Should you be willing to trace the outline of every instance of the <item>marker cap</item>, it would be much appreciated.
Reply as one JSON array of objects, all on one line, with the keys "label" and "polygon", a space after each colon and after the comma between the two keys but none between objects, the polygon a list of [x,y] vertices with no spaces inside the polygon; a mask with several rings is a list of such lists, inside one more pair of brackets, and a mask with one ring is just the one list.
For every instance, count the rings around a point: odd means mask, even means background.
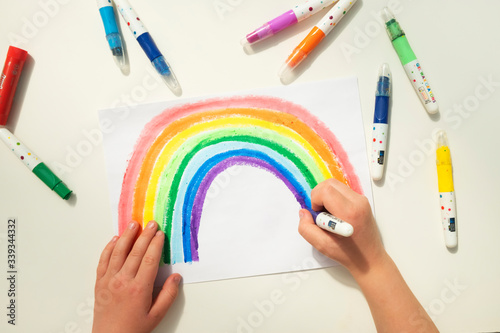
[{"label": "marker cap", "polygon": [[255,43],[262,40],[274,35],[274,33],[270,25],[268,24],[264,24],[263,26],[252,32],[246,35],[246,37],[241,42],[242,46],[246,46],[246,45]]},{"label": "marker cap", "polygon": [[56,192],[59,196],[65,200],[68,200],[71,195],[72,191],[47,167],[44,163],[40,163],[34,168],[32,172],[41,180],[52,190]]},{"label": "marker cap", "polygon": [[383,19],[386,23],[395,18],[394,14],[392,13],[388,7],[384,7],[381,13],[381,15]]},{"label": "marker cap", "polygon": [[9,46],[7,57],[8,58],[18,59],[24,62],[26,60],[28,53],[28,52],[24,50],[13,46]]},{"label": "marker cap", "polygon": [[72,191],[62,182],[56,185],[53,190],[62,198],[65,200],[68,200],[71,195]]},{"label": "marker cap", "polygon": [[126,64],[126,60],[122,42],[121,37],[119,33],[113,33],[106,36],[113,56],[115,61],[115,62],[120,69],[124,68]]},{"label": "marker cap", "polygon": [[376,97],[377,96],[390,96],[391,94],[391,74],[389,66],[387,63],[383,63],[379,70],[379,79],[377,85]]},{"label": "marker cap", "polygon": [[389,65],[387,63],[383,63],[380,68],[379,71],[379,76],[387,77],[389,78],[391,77],[391,73]]},{"label": "marker cap", "polygon": [[448,146],[448,140],[446,132],[443,130],[441,130],[436,134],[437,138],[437,148],[443,147],[444,146]]},{"label": "marker cap", "polygon": [[381,15],[383,20],[385,21],[386,29],[387,32],[391,40],[392,41],[393,41],[399,37],[400,37],[406,34],[404,32],[401,28],[399,24],[396,20],[394,15],[386,6],[383,10]]},{"label": "marker cap", "polygon": [[344,222],[345,223],[337,223],[335,227],[335,229],[336,233],[340,235],[345,237],[349,237],[353,235],[354,230],[352,225]]},{"label": "marker cap", "polygon": [[152,63],[156,70],[161,76],[161,77],[165,83],[170,89],[174,94],[179,95],[183,92],[179,84],[175,75],[171,69],[170,66],[164,57],[165,56],[160,56],[155,59]]},{"label": "marker cap", "polygon": [[452,169],[452,162],[450,149],[449,149],[447,136],[445,131],[441,130],[437,134],[437,140],[436,161],[438,177],[438,184],[439,192],[454,192],[454,187]]},{"label": "marker cap", "polygon": [[320,29],[318,27],[314,27],[310,32],[294,50],[289,56],[285,63],[281,68],[278,74],[280,78],[285,79],[290,75],[291,71],[301,63],[317,46],[326,36],[324,32]]}]

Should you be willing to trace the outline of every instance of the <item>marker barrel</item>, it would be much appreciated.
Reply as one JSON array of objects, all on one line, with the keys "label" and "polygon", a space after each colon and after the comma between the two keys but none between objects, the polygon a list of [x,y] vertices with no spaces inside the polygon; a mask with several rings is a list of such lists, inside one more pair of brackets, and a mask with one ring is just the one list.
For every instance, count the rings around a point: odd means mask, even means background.
[{"label": "marker barrel", "polygon": [[327,1],[321,0],[309,0],[302,4],[296,6],[291,10],[288,11],[273,19],[246,36],[246,37],[242,42],[243,45],[256,43],[274,35],[283,30],[297,23],[306,19],[334,3],[337,0],[331,0]]},{"label": "marker barrel", "polygon": [[303,61],[331,31],[345,15],[357,0],[339,0],[320,22],[317,26],[314,27],[306,37],[294,50],[289,56],[284,64],[280,69],[278,74],[282,79],[286,78],[291,71]]},{"label": "marker barrel", "polygon": [[378,180],[382,179],[384,171],[384,167],[386,158],[387,147],[388,133],[389,128],[388,124],[378,123],[374,123],[373,128],[372,153],[371,154],[372,176],[373,180]]},{"label": "marker barrel", "polygon": [[155,61],[154,60],[162,55],[148,31],[147,32],[137,37],[137,40],[151,62]]},{"label": "marker barrel", "polygon": [[127,0],[115,0],[119,12],[131,31],[151,62],[152,65],[161,76],[166,85],[176,94],[180,94],[182,90],[172,69],[159,50],[156,44],[137,14],[130,5]]},{"label": "marker barrel", "polygon": [[440,198],[442,226],[444,234],[445,245],[449,248],[453,248],[457,246],[458,242],[457,235],[457,229],[456,225],[457,219],[456,209],[455,192],[440,192]]},{"label": "marker barrel", "polygon": [[330,10],[323,18],[318,24],[317,27],[323,31],[327,36],[331,32],[347,13],[352,7],[356,2],[358,0],[339,0]]},{"label": "marker barrel", "polygon": [[388,122],[388,112],[390,100],[389,96],[376,96],[375,105],[374,119],[374,123],[380,123],[387,124]]},{"label": "marker barrel", "polygon": [[296,24],[298,21],[296,16],[293,10],[287,12],[266,23],[265,24],[246,36],[245,42],[249,44],[253,44],[259,41],[261,41],[270,37],[292,25]]},{"label": "marker barrel", "polygon": [[119,32],[113,7],[112,7],[111,3],[105,0],[98,0],[97,2],[99,9],[100,14],[102,19],[106,35],[114,34]]},{"label": "marker barrel", "polygon": [[431,87],[427,78],[422,69],[421,65],[412,49],[404,32],[390,10],[386,7],[383,12],[383,17],[386,26],[386,30],[394,48],[414,89],[427,112],[430,114],[434,114],[438,112],[439,107]]},{"label": "marker barrel", "polygon": [[429,114],[436,114],[439,109],[437,101],[434,95],[433,91],[427,78],[418,60],[416,59],[409,63],[404,66],[405,71],[416,93],[424,107]]},{"label": "marker barrel", "polygon": [[302,42],[296,47],[292,53],[288,58],[286,62],[289,68],[294,68],[300,64],[317,46],[324,39],[326,35],[322,30],[317,27],[314,27]]},{"label": "marker barrel", "polygon": [[6,125],[11,109],[18,83],[28,54],[27,51],[11,46],[10,45],[6,60],[2,71],[0,75],[0,125],[2,126]]},{"label": "marker barrel", "polygon": [[438,179],[438,186],[440,198],[440,204],[441,218],[444,235],[445,243],[448,248],[454,248],[458,243],[456,221],[457,223],[455,192],[453,180],[452,165],[451,153],[448,144],[448,140],[445,131],[440,130],[437,134],[437,141],[436,160]]},{"label": "marker barrel", "polygon": [[126,61],[123,46],[122,40],[119,31],[113,7],[110,1],[106,0],[97,0],[97,3],[102,21],[104,26],[107,41],[117,66],[122,70],[125,65]]},{"label": "marker barrel", "polygon": [[299,5],[295,6],[292,10],[295,14],[296,17],[299,22],[304,20],[308,18],[334,3],[338,0],[327,0],[329,1],[321,0],[309,0]]},{"label": "marker barrel", "polygon": [[149,32],[144,25],[135,11],[131,6],[128,1],[124,0],[115,0],[117,7],[118,11],[121,15],[135,38],[137,38],[143,34]]},{"label": "marker barrel", "polygon": [[392,76],[388,64],[383,63],[380,68],[375,97],[375,105],[372,140],[371,163],[372,178],[376,181],[382,179],[383,176],[387,150],[388,133],[389,129],[388,120],[390,99],[392,87]]},{"label": "marker barrel", "polygon": [[332,233],[337,234],[344,237],[350,237],[353,233],[354,229],[353,229],[352,225],[328,213],[324,212],[319,213],[311,210],[310,211],[316,224],[316,225],[323,229]]}]

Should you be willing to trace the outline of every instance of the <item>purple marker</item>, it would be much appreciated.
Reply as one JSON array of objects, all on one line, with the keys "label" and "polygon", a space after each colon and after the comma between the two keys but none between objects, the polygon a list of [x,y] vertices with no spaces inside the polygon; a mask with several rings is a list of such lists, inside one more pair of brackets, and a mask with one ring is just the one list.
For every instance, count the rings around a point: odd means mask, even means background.
[{"label": "purple marker", "polygon": [[307,0],[304,4],[295,6],[293,9],[285,13],[266,23],[261,27],[246,36],[240,43],[245,47],[272,36],[282,30],[299,22],[308,18],[337,1],[338,0],[330,0],[326,1],[318,0]]}]

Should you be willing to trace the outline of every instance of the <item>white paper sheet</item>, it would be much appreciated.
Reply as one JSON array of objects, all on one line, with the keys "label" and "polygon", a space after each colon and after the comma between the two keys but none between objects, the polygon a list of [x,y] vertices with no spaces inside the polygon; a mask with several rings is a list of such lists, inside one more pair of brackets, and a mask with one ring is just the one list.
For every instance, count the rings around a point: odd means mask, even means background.
[{"label": "white paper sheet", "polygon": [[[298,234],[298,212],[300,206],[286,186],[272,174],[264,170],[248,166],[233,166],[217,176],[210,187],[203,208],[199,232],[199,261],[162,266],[157,281],[162,281],[170,273],[177,272],[183,275],[184,282],[188,283],[326,267],[337,264],[320,254]],[[372,194],[361,111],[356,77],[319,82],[253,90],[234,94],[225,94],[105,110],[100,111],[99,115],[104,137],[104,147],[113,219],[117,232],[118,206],[124,175],[136,143],[145,125],[154,117],[170,107],[220,97],[256,95],[277,97],[302,106],[326,124],[340,142],[347,153],[357,175],[364,193],[372,204]]]}]

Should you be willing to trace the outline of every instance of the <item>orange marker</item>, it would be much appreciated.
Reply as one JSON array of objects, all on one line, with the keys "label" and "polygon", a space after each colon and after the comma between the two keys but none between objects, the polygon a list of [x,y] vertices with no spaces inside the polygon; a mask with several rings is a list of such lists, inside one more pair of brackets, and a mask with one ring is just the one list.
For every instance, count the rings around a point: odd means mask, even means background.
[{"label": "orange marker", "polygon": [[306,58],[309,54],[333,29],[350,9],[357,0],[339,0],[326,15],[318,25],[314,27],[302,42],[297,46],[281,68],[278,75],[283,79],[297,66]]}]

